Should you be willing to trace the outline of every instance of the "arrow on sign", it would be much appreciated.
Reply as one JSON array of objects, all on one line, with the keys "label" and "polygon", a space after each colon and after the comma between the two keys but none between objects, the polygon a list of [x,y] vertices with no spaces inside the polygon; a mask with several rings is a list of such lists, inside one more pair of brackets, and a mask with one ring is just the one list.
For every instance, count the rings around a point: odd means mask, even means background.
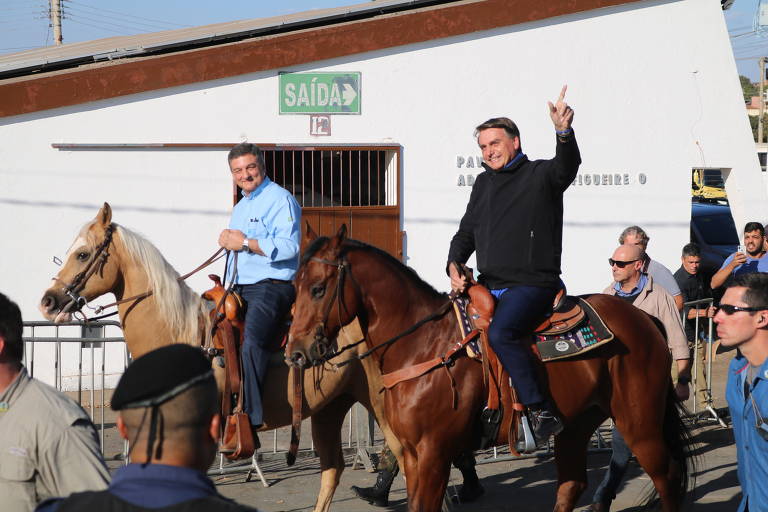
[{"label": "arrow on sign", "polygon": [[355,99],[357,94],[353,87],[347,83],[343,83],[343,90],[342,94],[344,102],[344,106],[350,106]]}]

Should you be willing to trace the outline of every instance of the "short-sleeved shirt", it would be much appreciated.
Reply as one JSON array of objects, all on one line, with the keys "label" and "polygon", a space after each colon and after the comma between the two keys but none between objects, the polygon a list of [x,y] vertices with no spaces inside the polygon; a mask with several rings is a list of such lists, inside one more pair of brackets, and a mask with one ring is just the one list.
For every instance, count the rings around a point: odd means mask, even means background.
[{"label": "short-sleeved shirt", "polygon": [[673,297],[681,294],[681,291],[673,275],[669,269],[658,261],[651,259],[647,267],[646,273],[652,277],[656,284],[662,287]]},{"label": "short-sleeved shirt", "polygon": [[[726,389],[726,397],[731,414],[733,430],[737,448],[738,474],[743,496],[738,511],[750,510],[750,512],[768,510],[768,488],[765,484],[768,479],[768,440],[763,439],[757,430],[755,408],[764,420],[768,420],[768,360],[755,373],[754,380],[748,384],[749,396],[745,392],[745,382],[749,373],[749,363],[743,355],[737,355],[730,364]],[[749,394],[755,399],[754,406]]]},{"label": "short-sleeved shirt", "polygon": [[[768,256],[764,255],[760,258],[754,258],[748,255],[747,256],[747,261],[743,264],[739,265],[733,269],[731,275],[735,277],[741,274],[761,272],[768,272]],[[731,263],[733,261],[734,255],[728,256],[721,267],[721,270]]]},{"label": "short-sleeved shirt", "polygon": [[66,496],[74,492],[105,489],[110,477],[101,455],[96,431],[87,414],[79,405],[59,391],[28,376],[23,366],[18,376],[0,396],[0,509],[18,512],[32,511],[39,502],[52,497]]}]

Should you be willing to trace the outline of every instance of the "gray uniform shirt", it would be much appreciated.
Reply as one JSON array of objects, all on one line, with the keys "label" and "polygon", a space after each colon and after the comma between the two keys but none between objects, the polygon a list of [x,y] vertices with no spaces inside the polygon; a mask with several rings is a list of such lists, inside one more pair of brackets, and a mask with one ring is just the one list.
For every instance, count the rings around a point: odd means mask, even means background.
[{"label": "gray uniform shirt", "polygon": [[40,501],[52,497],[67,496],[74,492],[105,489],[109,482],[109,473],[101,456],[96,431],[87,414],[79,405],[59,391],[28,376],[26,369],[22,367],[20,374],[0,396],[0,508],[5,512],[21,512],[32,511]]}]

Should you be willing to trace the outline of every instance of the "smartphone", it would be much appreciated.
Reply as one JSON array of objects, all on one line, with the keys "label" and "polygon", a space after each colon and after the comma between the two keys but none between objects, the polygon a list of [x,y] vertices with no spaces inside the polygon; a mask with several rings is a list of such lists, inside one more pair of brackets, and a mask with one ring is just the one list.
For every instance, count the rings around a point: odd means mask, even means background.
[{"label": "smartphone", "polygon": [[744,246],[742,245],[738,245],[737,250],[737,252],[741,253],[746,254],[746,251]]}]

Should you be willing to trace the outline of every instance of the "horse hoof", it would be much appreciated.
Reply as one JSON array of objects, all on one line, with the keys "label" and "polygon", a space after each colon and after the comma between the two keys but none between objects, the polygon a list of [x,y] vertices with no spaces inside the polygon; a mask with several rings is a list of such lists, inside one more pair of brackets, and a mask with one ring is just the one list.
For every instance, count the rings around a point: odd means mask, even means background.
[{"label": "horse hoof", "polygon": [[451,497],[453,503],[457,504],[462,503],[467,503],[475,501],[486,492],[483,487],[479,482],[472,484],[468,484],[466,483],[461,486],[457,494]]}]

